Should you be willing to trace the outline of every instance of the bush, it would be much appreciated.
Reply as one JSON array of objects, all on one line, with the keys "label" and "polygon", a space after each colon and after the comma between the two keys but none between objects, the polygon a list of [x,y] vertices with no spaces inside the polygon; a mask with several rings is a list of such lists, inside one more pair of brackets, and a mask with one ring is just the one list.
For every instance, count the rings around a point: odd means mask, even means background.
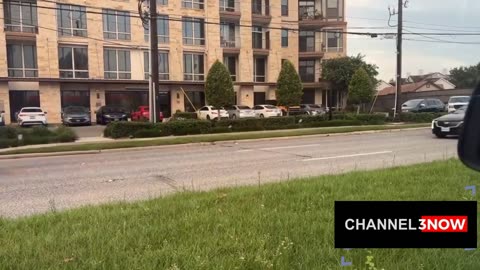
[{"label": "bush", "polygon": [[234,132],[255,131],[259,131],[264,130],[262,119],[248,118],[247,119],[227,120],[218,121],[214,123],[215,127],[222,128],[222,127],[226,127],[230,129],[230,130]]},{"label": "bush", "polygon": [[287,117],[276,117],[260,119],[263,122],[263,126],[265,130],[270,130],[287,129],[291,128],[296,124],[295,121],[295,117],[291,116]]},{"label": "bush", "polygon": [[0,127],[0,138],[3,139],[16,139],[18,134],[18,130],[16,128],[8,126],[2,126],[4,127]]},{"label": "bush", "polygon": [[62,126],[61,126],[54,131],[54,132],[56,136],[56,142],[66,143],[69,142],[73,142],[77,140],[78,138],[77,134],[70,128]]},{"label": "bush", "polygon": [[176,136],[185,135],[189,135],[204,134],[208,133],[212,127],[212,123],[210,121],[198,120],[187,120],[183,121],[176,121],[159,124],[164,131],[163,133],[166,135],[178,135]]},{"label": "bush", "polygon": [[37,137],[50,137],[54,135],[54,133],[46,127],[42,126],[36,126],[32,128],[32,130],[28,133],[32,136]]},{"label": "bush", "polygon": [[326,121],[312,122],[304,124],[302,122],[301,127],[306,128],[310,128],[327,127],[331,127],[350,126],[359,126],[365,124],[358,120],[333,120],[331,121]]},{"label": "bush", "polygon": [[133,136],[136,132],[140,130],[152,129],[156,126],[152,123],[148,122],[113,122],[108,124],[104,131],[104,136],[107,137],[115,138],[115,139],[119,138],[123,138]]},{"label": "bush", "polygon": [[447,113],[401,113],[399,116],[399,120],[402,122],[422,123],[429,123],[433,121],[433,120],[446,114]]},{"label": "bush", "polygon": [[173,120],[178,120],[193,119],[197,119],[197,113],[193,112],[178,112],[173,115]]},{"label": "bush", "polygon": [[163,136],[163,135],[162,131],[158,128],[153,128],[155,129],[145,129],[136,131],[133,135],[133,137],[138,138],[152,138],[159,137]]}]

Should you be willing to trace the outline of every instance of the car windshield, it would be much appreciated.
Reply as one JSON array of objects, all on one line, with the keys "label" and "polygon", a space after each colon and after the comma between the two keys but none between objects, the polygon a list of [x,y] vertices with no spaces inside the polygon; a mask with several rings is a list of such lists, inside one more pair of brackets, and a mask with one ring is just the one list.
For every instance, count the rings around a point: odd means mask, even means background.
[{"label": "car windshield", "polygon": [[126,113],[126,110],[124,108],[118,107],[105,107],[104,110],[105,113]]},{"label": "car windshield", "polygon": [[452,97],[449,102],[450,103],[468,103],[470,101],[470,97]]},{"label": "car windshield", "polygon": [[39,113],[44,112],[39,108],[24,108],[26,109],[22,109],[22,113]]},{"label": "car windshield", "polygon": [[419,103],[423,101],[422,99],[415,99],[417,100],[412,100],[408,101],[403,104],[403,107],[416,107]]},{"label": "car windshield", "polygon": [[87,111],[87,109],[83,107],[68,107],[64,109],[64,112],[68,114],[77,113],[86,113]]},{"label": "car windshield", "polygon": [[224,108],[222,107],[211,107],[211,110],[224,110]]},{"label": "car windshield", "polygon": [[238,109],[243,110],[247,110],[252,109],[250,107],[246,106],[238,106],[237,105]]}]

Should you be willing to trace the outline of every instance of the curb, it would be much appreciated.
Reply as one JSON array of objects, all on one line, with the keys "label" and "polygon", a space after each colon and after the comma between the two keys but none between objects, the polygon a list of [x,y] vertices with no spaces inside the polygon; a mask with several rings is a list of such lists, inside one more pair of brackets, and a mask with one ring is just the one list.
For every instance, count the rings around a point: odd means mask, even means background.
[{"label": "curb", "polygon": [[178,147],[197,146],[205,146],[214,145],[218,143],[227,143],[250,142],[259,142],[266,141],[285,140],[295,138],[311,138],[315,137],[319,138],[326,137],[347,136],[368,134],[387,133],[405,131],[409,131],[429,129],[429,127],[415,127],[413,128],[392,129],[359,131],[321,134],[304,135],[294,136],[274,137],[270,138],[250,139],[231,140],[208,142],[203,142],[189,143],[165,145],[124,148],[111,149],[97,150],[75,151],[56,152],[48,153],[19,154],[5,155],[0,155],[0,160],[8,160],[28,158],[46,157],[67,156],[79,155],[96,154],[106,153],[125,152],[132,152],[137,151],[167,148]]}]

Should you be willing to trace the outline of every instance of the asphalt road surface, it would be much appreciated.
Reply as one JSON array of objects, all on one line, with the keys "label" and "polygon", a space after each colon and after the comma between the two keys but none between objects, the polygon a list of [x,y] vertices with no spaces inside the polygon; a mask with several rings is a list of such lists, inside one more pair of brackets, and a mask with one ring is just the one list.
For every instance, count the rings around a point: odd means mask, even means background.
[{"label": "asphalt road surface", "polygon": [[212,188],[255,184],[279,181],[300,177],[340,173],[348,171],[390,167],[444,159],[457,156],[456,151],[457,139],[437,139],[432,136],[429,129],[387,132],[370,134],[303,137],[265,140],[196,145],[171,146],[141,150],[126,150],[85,155],[7,160],[0,160],[0,216],[16,217],[92,204],[120,201],[129,201],[151,198],[182,190],[207,190]]}]

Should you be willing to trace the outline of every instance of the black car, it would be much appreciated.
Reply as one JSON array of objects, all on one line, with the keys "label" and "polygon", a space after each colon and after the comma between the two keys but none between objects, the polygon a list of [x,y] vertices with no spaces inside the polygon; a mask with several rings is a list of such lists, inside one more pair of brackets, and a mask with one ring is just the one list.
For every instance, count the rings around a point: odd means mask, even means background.
[{"label": "black car", "polygon": [[87,108],[79,106],[68,106],[70,107],[65,107],[62,111],[61,115],[61,119],[63,124],[68,126],[71,125],[91,125],[91,119],[90,110]]},{"label": "black car", "polygon": [[451,113],[443,116],[436,119],[432,121],[432,133],[439,138],[444,138],[449,135],[459,135],[462,133],[465,114],[467,107],[468,106],[464,106]]},{"label": "black car", "polygon": [[441,100],[433,98],[429,98],[425,99],[418,99],[410,100],[402,104],[402,112],[406,113],[409,112],[417,113],[420,112],[442,112],[446,111],[446,106]]},{"label": "black car", "polygon": [[128,111],[124,108],[119,106],[101,106],[96,112],[96,123],[98,124],[105,125],[111,122],[120,121],[128,121],[129,119],[129,115]]}]

